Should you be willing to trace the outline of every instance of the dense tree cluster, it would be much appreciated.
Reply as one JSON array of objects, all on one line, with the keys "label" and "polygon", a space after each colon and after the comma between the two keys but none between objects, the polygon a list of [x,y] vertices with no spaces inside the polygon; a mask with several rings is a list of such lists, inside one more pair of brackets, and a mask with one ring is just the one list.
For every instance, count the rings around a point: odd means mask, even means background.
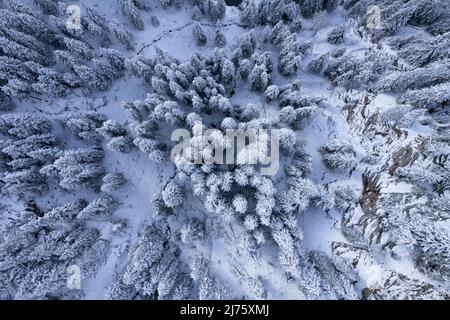
[{"label": "dense tree cluster", "polygon": [[167,241],[165,235],[157,225],[147,225],[144,229],[136,247],[127,266],[122,275],[118,276],[115,282],[109,289],[106,295],[106,299],[121,299],[134,297],[138,295],[148,299],[185,299],[194,298],[192,295],[193,284],[190,275],[182,271],[182,263],[179,258],[180,252],[176,245]]},{"label": "dense tree cluster", "polygon": [[[75,28],[71,29],[66,27],[66,20],[56,4],[51,1],[34,1],[37,6],[42,9],[42,18],[38,18],[33,8],[22,5],[15,5],[13,1],[8,1],[0,7],[1,22],[0,27],[0,94],[3,111],[11,108],[11,98],[22,98],[32,95],[44,95],[65,96],[77,87],[88,87],[106,91],[111,85],[112,81],[120,76],[123,69],[120,63],[121,55],[113,49],[105,49],[106,61],[102,57],[99,48],[94,48],[86,35],[99,37],[105,45],[110,44],[112,34],[130,50],[134,47],[133,36],[122,26],[115,22],[110,22],[87,3],[83,1],[83,8],[87,11],[81,22],[80,27],[82,31],[76,32]],[[120,1],[124,12],[136,25],[143,28],[138,18],[133,1]],[[56,63],[64,65],[65,69],[57,68]]]},{"label": "dense tree cluster", "polygon": [[194,19],[202,16],[206,16],[211,20],[215,22],[224,18],[226,10],[226,2],[223,0],[193,0],[194,8]]},{"label": "dense tree cluster", "polygon": [[[97,5],[81,0],[80,26],[69,28],[66,1],[36,0],[25,3],[9,0],[0,3],[0,298],[13,299],[81,298],[86,293],[69,288],[70,272],[79,267],[86,285],[91,285],[100,266],[112,258],[101,272],[111,272],[105,299],[264,299],[273,297],[267,284],[275,279],[288,289],[283,294],[310,299],[449,299],[450,239],[446,226],[450,217],[450,111],[450,45],[448,0],[402,1],[338,0],[246,0],[237,8],[228,8],[224,0],[191,1],[173,0],[114,0],[115,20],[103,15]],[[164,39],[187,29],[199,51],[180,59],[156,46],[167,48]],[[320,218],[334,223],[330,252],[309,249],[306,239],[321,223]],[[158,19],[162,9],[192,16],[192,20],[167,30],[167,20]],[[185,153],[173,148],[177,142],[170,134],[176,129],[185,129],[191,136]],[[146,39],[145,26],[162,32],[136,54],[134,35]],[[268,160],[276,161],[277,171],[272,175],[263,174]],[[247,135],[244,146],[237,146],[231,133]],[[270,151],[258,145],[265,137],[274,139],[268,145],[279,149]],[[235,281],[230,287],[226,272],[218,272],[217,264],[231,273]],[[130,94],[117,85],[130,81],[134,89]],[[58,109],[57,101],[65,101],[66,109]],[[120,98],[122,109],[112,110]],[[231,10],[239,10],[238,22]],[[409,269],[393,267],[407,263]],[[134,166],[148,165],[151,170]]]},{"label": "dense tree cluster", "polygon": [[90,147],[64,151],[52,164],[47,165],[41,169],[41,173],[50,176],[56,176],[59,180],[60,186],[68,190],[75,190],[87,187],[97,187],[99,178],[104,174],[104,168],[102,162],[104,155],[102,148],[98,147]]},{"label": "dense tree cluster", "polygon": [[334,0],[302,0],[298,1],[286,0],[264,0],[260,1],[248,0],[243,4],[242,17],[241,15],[242,22],[251,27],[258,25],[266,25],[268,24],[275,25],[280,22],[289,23],[295,21],[299,14],[306,18],[311,18],[314,14],[324,10],[331,13],[338,5],[338,1]]},{"label": "dense tree cluster", "polygon": [[64,205],[52,208],[39,217],[28,211],[17,213],[16,217],[8,222],[1,225],[0,258],[1,274],[0,279],[1,285],[0,296],[4,299],[47,299],[58,295],[62,289],[70,295],[70,289],[66,287],[67,280],[70,275],[70,267],[74,265],[78,266],[85,277],[92,275],[101,264],[102,254],[108,245],[102,238],[99,230],[90,226],[79,217],[81,213],[92,209],[96,204],[89,204],[83,200],[75,200]]},{"label": "dense tree cluster", "polygon": [[[368,26],[369,31],[372,33],[376,40],[386,36],[391,36],[398,32],[400,28],[408,24],[413,25],[422,25],[433,34],[437,35],[445,33],[449,31],[448,18],[445,11],[448,4],[447,0],[433,0],[406,2],[402,1],[379,1],[375,4],[370,1],[359,0],[361,1],[347,0],[343,3],[345,9],[349,10],[351,16],[358,17],[362,17],[361,22],[362,26]],[[379,24],[374,29],[372,22]],[[380,15],[376,17],[374,21],[374,15]]]},{"label": "dense tree cluster", "polygon": [[48,189],[45,177],[38,171],[45,165],[57,157],[59,151],[57,145],[56,138],[50,133],[51,129],[50,123],[47,119],[33,116],[29,114],[25,114],[15,113],[0,116],[0,134],[5,135],[6,139],[0,141],[0,170],[1,174],[0,183],[3,193],[22,196],[28,193],[43,193]]}]

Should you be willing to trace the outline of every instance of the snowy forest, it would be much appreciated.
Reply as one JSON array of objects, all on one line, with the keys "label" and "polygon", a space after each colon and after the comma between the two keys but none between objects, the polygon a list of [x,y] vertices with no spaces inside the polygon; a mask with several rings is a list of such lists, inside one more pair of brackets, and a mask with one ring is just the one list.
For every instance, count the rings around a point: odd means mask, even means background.
[{"label": "snowy forest", "polygon": [[[5,300],[276,300],[450,300],[450,12],[450,0],[313,0],[0,0],[0,299]],[[188,131],[277,130],[279,141],[279,170],[273,175],[261,174],[261,164],[188,163],[180,157],[172,157],[172,131],[182,128]],[[221,146],[228,142],[219,134],[200,139],[203,160],[214,158],[210,145]],[[245,149],[252,154],[251,142]]]}]

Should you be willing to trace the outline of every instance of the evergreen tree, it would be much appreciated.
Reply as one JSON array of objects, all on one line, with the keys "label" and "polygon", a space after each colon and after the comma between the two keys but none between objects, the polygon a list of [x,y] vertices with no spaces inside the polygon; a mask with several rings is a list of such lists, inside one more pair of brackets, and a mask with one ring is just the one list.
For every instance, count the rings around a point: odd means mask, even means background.
[{"label": "evergreen tree", "polygon": [[195,21],[199,21],[201,18],[203,13],[202,12],[202,11],[198,5],[194,5],[193,10],[193,14],[192,19]]},{"label": "evergreen tree", "polygon": [[204,5],[205,10],[211,19],[211,20],[216,21],[224,18],[226,10],[226,4],[224,0],[207,0],[205,4]]},{"label": "evergreen tree", "polygon": [[12,28],[8,28],[7,25],[2,25],[0,28],[0,35],[5,38],[9,40],[19,44],[32,50],[40,54],[44,55],[48,54],[48,48],[46,44],[40,41],[31,35],[15,30]]},{"label": "evergreen tree", "polygon": [[297,138],[295,132],[290,129],[286,128],[283,128],[279,130],[279,135],[278,137],[280,145],[281,150],[287,153],[287,154],[291,154],[295,151],[297,142]]},{"label": "evergreen tree", "polygon": [[204,32],[201,26],[198,22],[196,22],[194,23],[193,32],[194,38],[196,39],[197,45],[202,46],[206,44],[207,40],[206,34]]},{"label": "evergreen tree", "polygon": [[135,28],[139,30],[144,30],[144,23],[140,16],[139,17],[138,9],[135,4],[134,1],[130,0],[119,0],[122,12],[125,16],[127,16]]},{"label": "evergreen tree", "polygon": [[[450,37],[448,34],[444,34],[441,36],[433,37],[429,39],[425,39],[419,38],[408,42],[404,45],[399,48],[398,55],[403,59],[409,63],[417,67],[422,67],[430,63],[443,59],[449,58],[448,44],[450,43]],[[410,39],[402,39],[405,40],[412,40]]]},{"label": "evergreen tree", "polygon": [[121,43],[125,45],[128,50],[133,50],[135,46],[135,41],[131,33],[118,23],[116,22],[109,22],[109,27],[114,35]]},{"label": "evergreen tree", "polygon": [[105,175],[102,179],[103,183],[100,189],[104,192],[111,192],[119,190],[127,181],[122,173],[112,173]]},{"label": "evergreen tree", "polygon": [[447,72],[450,67],[450,61],[444,61],[431,64],[425,67],[403,72],[394,72],[387,75],[379,80],[376,86],[377,90],[395,91],[409,89],[419,89],[448,81],[450,77],[448,72]]},{"label": "evergreen tree", "polygon": [[269,83],[270,79],[270,75],[266,73],[266,69],[262,66],[258,65],[256,65],[250,74],[250,78],[249,78],[252,89],[258,91],[265,91]]},{"label": "evergreen tree", "polygon": [[65,96],[68,94],[71,87],[76,87],[72,83],[68,82],[63,75],[56,72],[50,69],[44,68],[39,69],[39,75],[36,83],[33,83],[31,86],[32,90],[39,93],[46,94],[53,96]]},{"label": "evergreen tree", "polygon": [[4,154],[8,156],[8,164],[13,170],[18,169],[30,169],[34,166],[40,166],[48,162],[56,160],[56,156],[58,152],[56,145],[56,140],[54,136],[47,134],[43,135],[37,135],[31,136],[25,139],[19,140],[12,142],[1,150]]},{"label": "evergreen tree", "polygon": [[51,29],[48,25],[39,18],[32,15],[32,10],[25,10],[27,9],[14,12],[7,10],[2,10],[0,13],[0,20],[8,26],[13,28],[20,32],[28,34],[45,43],[50,45],[53,44],[58,43],[56,34]]},{"label": "evergreen tree", "polygon": [[173,213],[173,210],[166,205],[162,196],[162,193],[157,193],[151,197],[151,207],[153,211],[153,217],[157,220],[161,220],[159,219],[164,218]]},{"label": "evergreen tree", "polygon": [[339,3],[339,1],[337,0],[324,0],[323,3],[323,9],[327,11],[327,12],[331,12],[335,9],[336,9]]},{"label": "evergreen tree", "polygon": [[2,236],[0,250],[2,258],[2,273],[0,280],[2,284],[1,296],[11,299],[43,299],[56,295],[66,288],[66,283],[68,267],[76,263],[83,270],[88,270],[88,264],[92,267],[93,259],[86,254],[91,248],[99,248],[101,244],[95,245],[99,236],[98,230],[89,228],[82,223],[72,223],[74,216],[74,212],[80,211],[83,205],[80,200],[54,209],[45,213],[43,217],[37,220],[32,213],[23,212],[19,214],[16,221],[2,225]]},{"label": "evergreen tree", "polygon": [[65,45],[68,51],[79,58],[89,60],[93,58],[93,52],[92,47],[88,44],[84,42],[78,40],[65,37],[64,40]]},{"label": "evergreen tree", "polygon": [[103,123],[102,127],[96,129],[97,131],[105,137],[114,137],[125,136],[127,132],[124,126],[114,120],[108,120],[104,122]]},{"label": "evergreen tree", "polygon": [[51,132],[51,126],[50,121],[44,118],[37,116],[29,114],[23,113],[15,113],[13,114],[6,114],[0,116],[0,133],[9,135],[17,138],[22,139],[29,137],[33,135],[45,134]]},{"label": "evergreen tree", "polygon": [[346,30],[346,26],[344,25],[340,25],[332,30],[328,35],[327,39],[330,44],[340,44],[344,42],[344,38]]},{"label": "evergreen tree", "polygon": [[309,18],[313,16],[313,15],[321,10],[324,3],[323,2],[325,1],[321,0],[302,0],[300,6],[302,15],[306,18]]},{"label": "evergreen tree", "polygon": [[194,219],[192,220],[191,220],[182,227],[180,231],[180,237],[182,242],[186,244],[197,240],[202,238],[203,232],[202,227],[199,220]]},{"label": "evergreen tree", "polygon": [[449,32],[450,30],[450,17],[445,16],[438,19],[432,23],[427,27],[427,29],[432,35],[437,36],[442,35]]},{"label": "evergreen tree", "polygon": [[74,65],[74,71],[79,77],[79,78],[83,80],[87,86],[96,88],[96,89],[104,91],[108,89],[112,85],[111,79],[109,79],[93,68],[89,67],[85,65]]},{"label": "evergreen tree", "polygon": [[334,62],[328,65],[324,72],[325,77],[332,81],[337,85],[341,85],[347,88],[363,88],[369,86],[378,79],[380,75],[391,68],[392,62],[392,57],[378,52],[372,52],[363,58],[358,58],[351,56],[344,56],[338,59]]},{"label": "evergreen tree", "polygon": [[252,70],[250,61],[247,59],[243,59],[243,60],[239,62],[239,73],[242,79],[247,79],[250,74],[250,73]]},{"label": "evergreen tree", "polygon": [[78,149],[65,151],[53,164],[45,166],[41,169],[41,173],[47,175],[57,175],[60,179],[60,186],[69,190],[75,190],[87,187],[95,186],[104,172],[103,166],[101,164],[103,157],[103,152],[101,148],[96,147],[85,149]]},{"label": "evergreen tree", "polygon": [[256,41],[257,43],[256,37],[256,33],[254,29],[251,30],[251,31],[247,33],[242,37],[241,37],[239,46],[240,52],[242,57],[246,59],[252,57],[250,56],[254,53],[256,46]]},{"label": "evergreen tree", "polygon": [[242,214],[246,213],[248,204],[247,200],[243,195],[239,194],[235,195],[232,202],[234,207],[236,211],[237,212]]},{"label": "evergreen tree", "polygon": [[69,114],[62,116],[59,120],[68,128],[74,131],[74,132],[79,138],[84,140],[98,142],[101,138],[97,132],[98,128],[102,126],[102,124],[106,119],[105,115],[97,112],[84,112],[76,114]]},{"label": "evergreen tree", "polygon": [[30,85],[26,82],[18,79],[10,79],[6,84],[0,87],[1,90],[8,95],[14,97],[21,98],[25,98],[31,93],[31,89]]},{"label": "evergreen tree", "polygon": [[372,300],[430,300],[443,299],[446,295],[430,283],[423,282],[419,280],[409,278],[402,274],[395,272],[388,272],[385,277],[383,285],[383,289],[377,289],[369,294],[368,298]]},{"label": "evergreen tree", "polygon": [[215,37],[215,43],[217,47],[222,48],[227,44],[227,41],[225,36],[220,27],[219,26],[216,30]]},{"label": "evergreen tree", "polygon": [[312,72],[310,73],[314,73],[318,74],[321,73],[325,61],[326,55],[320,55],[320,56],[312,60],[308,65],[308,71]]},{"label": "evergreen tree", "polygon": [[336,263],[337,258],[331,259],[323,252],[319,251],[311,251],[310,256],[315,268],[324,280],[325,291],[329,294],[329,298],[336,299],[341,299],[354,300],[359,299],[353,284],[356,282],[355,275],[347,268],[342,268],[342,263]]},{"label": "evergreen tree", "polygon": [[199,291],[198,296],[200,300],[224,300],[229,299],[230,295],[229,291],[224,285],[216,276],[212,274],[211,270],[207,267],[203,268],[203,273],[198,280],[199,282]]},{"label": "evergreen tree", "polygon": [[109,43],[110,41],[110,28],[107,19],[103,16],[99,14],[99,12],[86,1],[82,0],[81,2],[88,18],[87,28],[90,32],[94,34],[99,36],[104,42]]},{"label": "evergreen tree", "polygon": [[280,248],[279,261],[281,265],[285,270],[289,274],[294,277],[300,277],[300,257],[295,248],[295,242],[288,230],[282,225],[279,221],[272,230],[272,236],[275,242],[278,246]]},{"label": "evergreen tree", "polygon": [[160,22],[158,18],[159,17],[153,16],[151,18],[151,22],[154,27],[158,27],[160,26]]},{"label": "evergreen tree", "polygon": [[2,188],[2,192],[7,194],[23,196],[27,193],[42,193],[49,189],[48,188],[46,180],[44,176],[40,174],[36,167],[31,169],[20,170],[10,173],[6,173],[1,179]]},{"label": "evergreen tree", "polygon": [[257,23],[257,11],[255,2],[252,0],[248,0],[250,1],[247,1],[244,8],[242,12],[241,19],[244,24],[250,27],[254,27]]},{"label": "evergreen tree", "polygon": [[109,215],[117,208],[117,201],[110,197],[99,198],[94,200],[90,203],[84,208],[79,213],[77,217],[78,219],[87,220],[87,219],[91,220],[91,219]]},{"label": "evergreen tree", "polygon": [[405,93],[396,100],[400,103],[408,103],[417,108],[425,108],[431,110],[437,109],[443,106],[448,102],[450,98],[449,83],[447,82],[438,85],[423,89],[415,90],[410,90]]},{"label": "evergreen tree", "polygon": [[133,139],[129,137],[123,136],[116,136],[118,137],[113,137],[107,145],[107,148],[111,150],[123,153],[128,153],[132,151],[133,145]]},{"label": "evergreen tree", "polygon": [[170,298],[171,294],[176,292],[179,294],[186,291],[190,283],[180,271],[181,263],[178,258],[179,254],[179,250],[168,242],[163,233],[154,225],[147,225],[139,238],[137,246],[133,253],[130,261],[123,275],[123,283],[127,286],[132,286],[136,292],[145,297],[154,297],[158,299],[166,299]]},{"label": "evergreen tree", "polygon": [[276,85],[271,85],[267,87],[265,91],[265,95],[267,100],[270,101],[277,99],[280,93],[279,87]]},{"label": "evergreen tree", "polygon": [[184,194],[183,187],[173,180],[171,180],[166,186],[163,191],[162,194],[162,198],[167,207],[172,208],[173,208],[177,207],[181,205],[183,201]]},{"label": "evergreen tree", "polygon": [[14,109],[14,104],[9,96],[7,96],[4,92],[0,90],[0,111],[10,111]]},{"label": "evergreen tree", "polygon": [[40,8],[45,14],[52,15],[57,15],[59,10],[58,11],[58,7],[56,3],[50,0],[33,0]]},{"label": "evergreen tree", "polygon": [[332,140],[326,145],[322,147],[321,151],[323,160],[325,164],[331,168],[340,169],[346,171],[351,171],[356,168],[357,164],[355,157],[356,154],[350,144],[346,142],[337,140]]}]

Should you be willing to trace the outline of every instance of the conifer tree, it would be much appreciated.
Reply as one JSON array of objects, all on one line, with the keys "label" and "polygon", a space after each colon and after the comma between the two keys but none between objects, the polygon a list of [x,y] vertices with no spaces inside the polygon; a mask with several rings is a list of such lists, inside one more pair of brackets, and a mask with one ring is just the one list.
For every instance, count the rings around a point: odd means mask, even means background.
[{"label": "conifer tree", "polygon": [[204,33],[203,29],[200,24],[196,22],[194,25],[193,30],[193,34],[196,41],[197,45],[202,46],[203,46],[206,44],[207,40],[206,34]]}]

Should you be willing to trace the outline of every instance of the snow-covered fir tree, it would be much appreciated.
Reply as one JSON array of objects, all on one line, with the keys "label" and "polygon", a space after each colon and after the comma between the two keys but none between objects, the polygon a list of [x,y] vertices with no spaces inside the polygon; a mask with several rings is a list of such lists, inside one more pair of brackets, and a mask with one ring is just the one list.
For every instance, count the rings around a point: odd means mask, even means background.
[{"label": "snow-covered fir tree", "polygon": [[450,203],[450,115],[449,111],[450,49],[448,0],[405,1],[401,0],[246,0],[236,7],[223,0],[134,0],[100,1],[0,0],[0,299],[158,299],[162,300],[273,299],[449,299],[450,270],[449,235]]}]

